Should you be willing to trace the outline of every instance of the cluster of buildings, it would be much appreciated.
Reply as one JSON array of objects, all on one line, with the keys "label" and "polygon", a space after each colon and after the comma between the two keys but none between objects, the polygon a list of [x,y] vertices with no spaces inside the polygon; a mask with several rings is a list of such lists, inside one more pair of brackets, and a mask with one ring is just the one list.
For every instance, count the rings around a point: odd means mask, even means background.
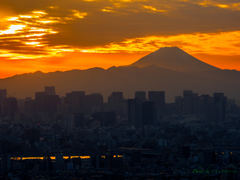
[{"label": "cluster of buildings", "polygon": [[174,103],[165,103],[165,91],[148,91],[148,99],[144,91],[135,92],[135,99],[123,99],[123,92],[112,92],[107,102],[103,102],[103,96],[98,93],[87,95],[82,91],[68,92],[64,98],[56,95],[54,87],[45,87],[45,92],[35,92],[35,98],[17,99],[13,97],[8,97],[5,89],[0,89],[0,177],[14,179],[72,179],[173,179],[194,179],[198,180],[206,178],[223,180],[231,179],[235,180],[240,179],[240,117],[239,108],[232,99],[228,99],[223,93],[214,93],[212,97],[208,95],[199,95],[188,90],[183,91],[183,97],[176,97]]},{"label": "cluster of buildings", "polygon": [[136,91],[134,99],[124,99],[123,92],[113,92],[108,98],[107,102],[103,102],[103,96],[99,93],[93,93],[87,96],[84,91],[74,91],[70,93],[66,93],[66,97],[59,97],[55,92],[55,86],[50,87],[45,87],[45,92],[35,92],[35,99],[27,97],[26,99],[19,99],[12,97],[7,97],[7,89],[0,89],[0,116],[4,119],[8,119],[9,122],[24,122],[28,123],[35,122],[62,122],[67,129],[71,130],[76,127],[84,128],[85,126],[92,127],[101,127],[114,126],[120,122],[124,125],[135,127],[150,126],[154,126],[158,124],[164,115],[172,114],[181,115],[203,115],[210,121],[216,121],[214,122],[225,121],[227,113],[238,114],[240,111],[236,104],[234,99],[229,99],[222,93],[214,93],[212,98],[210,95],[199,95],[190,90],[183,90],[183,96],[175,96],[175,103],[165,103],[165,91],[149,91],[147,99],[145,91]]}]

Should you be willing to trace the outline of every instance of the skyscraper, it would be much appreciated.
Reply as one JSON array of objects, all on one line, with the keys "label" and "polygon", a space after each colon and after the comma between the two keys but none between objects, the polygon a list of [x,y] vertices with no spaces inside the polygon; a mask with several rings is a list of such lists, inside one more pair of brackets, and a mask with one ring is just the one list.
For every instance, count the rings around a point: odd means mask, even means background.
[{"label": "skyscraper", "polygon": [[128,122],[129,126],[134,126],[138,127],[142,125],[142,104],[140,99],[140,101],[137,99],[129,99],[127,100],[128,102]]},{"label": "skyscraper", "polygon": [[222,121],[226,118],[227,104],[227,97],[224,96],[224,93],[214,93],[213,96],[214,106],[218,107],[219,108],[220,118],[219,120]]},{"label": "skyscraper", "polygon": [[92,106],[102,106],[103,104],[103,96],[99,93],[93,93],[91,94]]},{"label": "skyscraper", "polygon": [[82,127],[80,128],[84,128],[85,124],[85,120],[84,115],[83,113],[76,113],[78,114],[74,114],[74,126],[77,128]]},{"label": "skyscraper", "polygon": [[124,104],[123,92],[111,92],[113,93],[109,96],[111,97],[108,97],[108,111],[112,111],[122,116],[124,113],[123,103]]},{"label": "skyscraper", "polygon": [[11,97],[7,98],[4,98],[3,101],[3,114],[6,116],[10,116],[12,121],[14,118],[15,113],[19,112],[18,111],[17,100],[17,98]]},{"label": "skyscraper", "polygon": [[35,92],[35,101],[36,111],[39,112],[45,112],[46,110],[46,93],[44,92]]},{"label": "skyscraper", "polygon": [[70,105],[70,109],[71,109],[73,113],[83,113],[84,109],[85,92],[86,91],[74,91],[70,93],[66,93],[65,104],[69,104]]},{"label": "skyscraper", "polygon": [[7,90],[5,89],[0,89],[0,116],[3,112],[2,113],[3,109],[3,99],[6,98],[7,98]]},{"label": "skyscraper", "polygon": [[52,116],[56,113],[57,113],[57,105],[61,104],[61,98],[60,100],[59,95],[47,95],[46,98],[46,109],[49,115]]},{"label": "skyscraper", "polygon": [[45,89],[45,93],[48,95],[55,95],[55,86],[46,86]]},{"label": "skyscraper", "polygon": [[149,91],[148,94],[148,100],[152,102],[155,102],[155,106],[157,114],[157,119],[160,119],[161,115],[165,114],[165,92],[163,91]]},{"label": "skyscraper", "polygon": [[0,102],[5,98],[7,98],[7,90],[5,89],[0,89]]},{"label": "skyscraper", "polygon": [[156,123],[156,112],[155,103],[153,102],[149,102],[149,101],[147,102],[143,102],[142,107],[142,124],[145,125],[155,125]]},{"label": "skyscraper", "polygon": [[182,114],[183,110],[183,100],[182,96],[175,96],[175,109],[177,114]]},{"label": "skyscraper", "polygon": [[146,92],[144,91],[136,91],[135,94],[135,99],[143,100],[141,101],[144,102],[146,101]]},{"label": "skyscraper", "polygon": [[194,95],[192,90],[184,90],[183,93],[183,113],[187,115],[189,114],[193,114],[193,99]]}]

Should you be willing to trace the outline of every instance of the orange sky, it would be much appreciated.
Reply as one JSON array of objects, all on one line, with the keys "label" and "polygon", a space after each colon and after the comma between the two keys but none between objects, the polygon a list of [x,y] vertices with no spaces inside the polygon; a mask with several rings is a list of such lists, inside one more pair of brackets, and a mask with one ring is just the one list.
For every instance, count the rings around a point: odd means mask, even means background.
[{"label": "orange sky", "polygon": [[140,58],[162,47],[169,46],[177,46],[197,58],[207,63],[223,69],[233,69],[240,70],[240,25],[239,21],[240,17],[240,4],[233,0],[130,0],[71,0],[67,1],[59,0],[36,0],[33,4],[31,0],[18,1],[14,0],[10,2],[7,0],[2,0],[0,5],[0,78],[4,78],[19,74],[38,71],[39,70],[44,72],[63,71],[74,69],[85,69],[93,67],[97,67],[108,68],[112,66],[119,66],[131,64]]}]

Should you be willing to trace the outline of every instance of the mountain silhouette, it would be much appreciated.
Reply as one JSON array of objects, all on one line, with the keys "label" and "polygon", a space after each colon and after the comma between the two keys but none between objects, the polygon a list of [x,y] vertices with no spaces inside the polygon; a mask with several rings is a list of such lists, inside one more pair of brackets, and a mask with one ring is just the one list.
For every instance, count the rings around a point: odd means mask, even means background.
[{"label": "mountain silhouette", "polygon": [[93,68],[85,70],[76,70],[78,69],[63,72],[59,71],[48,73],[37,72],[18,75],[0,80],[0,88],[6,88],[10,95],[15,93],[16,98],[35,97],[35,92],[43,91],[45,86],[55,86],[57,95],[64,96],[69,92],[76,91],[85,91],[87,94],[99,92],[104,96],[104,100],[106,101],[108,96],[114,91],[122,91],[125,98],[134,98],[135,91],[166,91],[166,102],[174,102],[174,97],[182,94],[182,90],[189,89],[200,94],[211,94],[215,92],[224,92],[228,98],[233,98],[240,99],[240,83],[240,72],[235,70],[222,70],[207,64],[186,53],[177,47],[171,48],[162,48],[142,58],[136,62],[128,66],[115,67],[115,66],[108,69],[98,68]]},{"label": "mountain silhouette", "polygon": [[221,70],[217,68],[201,61],[190,55],[177,47],[163,47],[154,52],[147,55],[147,56],[143,57],[137,61],[130,65],[133,66],[142,67],[151,65],[155,65],[164,68],[175,71],[183,72],[204,71],[212,71]]},{"label": "mountain silhouette", "polygon": [[73,70],[64,72],[56,71],[58,72],[46,73],[38,72],[19,75],[4,79],[0,79],[0,87],[6,87],[9,94],[13,94],[16,92],[15,97],[20,98],[30,97],[34,98],[36,92],[43,91],[45,86],[55,86],[57,95],[64,96],[69,92],[76,91],[85,91],[87,94],[99,92],[104,96],[104,100],[106,101],[108,96],[114,91],[122,91],[125,98],[134,98],[134,92],[139,90],[146,91],[166,91],[166,102],[174,102],[174,97],[178,95],[182,95],[182,91],[185,89],[190,89],[201,94],[211,94],[215,92],[223,92],[230,98],[239,98],[240,85],[239,83],[223,81],[220,79],[209,78],[196,75],[190,75],[186,73],[169,70],[153,65],[141,68],[132,66],[120,67],[112,67],[108,69],[97,68],[93,68],[86,70]]}]

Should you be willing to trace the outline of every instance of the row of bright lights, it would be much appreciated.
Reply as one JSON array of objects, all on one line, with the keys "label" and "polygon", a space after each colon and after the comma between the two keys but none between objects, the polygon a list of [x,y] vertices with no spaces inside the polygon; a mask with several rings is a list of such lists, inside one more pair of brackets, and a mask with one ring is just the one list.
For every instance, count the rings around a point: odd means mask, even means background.
[{"label": "row of bright lights", "polygon": [[[46,158],[44,157],[11,157],[11,160],[29,160],[38,159],[42,160]],[[90,156],[70,156],[70,159],[77,158],[86,159],[90,159]],[[119,157],[123,157],[123,155],[113,155],[114,158]],[[50,156],[51,160],[55,160],[57,158],[54,156]],[[69,159],[69,156],[63,156],[63,159]],[[101,156],[101,158],[105,158],[105,156]]]}]

